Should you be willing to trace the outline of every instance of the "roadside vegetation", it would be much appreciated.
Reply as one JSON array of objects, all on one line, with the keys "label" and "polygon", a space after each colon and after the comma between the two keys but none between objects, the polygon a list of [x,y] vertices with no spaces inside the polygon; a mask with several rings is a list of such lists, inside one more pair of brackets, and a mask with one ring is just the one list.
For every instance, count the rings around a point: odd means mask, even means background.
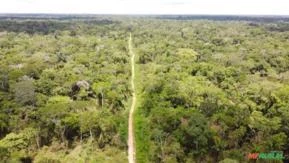
[{"label": "roadside vegetation", "polygon": [[141,76],[141,102],[138,106],[136,118],[137,138],[137,162],[218,162],[224,160],[224,162],[247,162],[247,155],[251,152],[283,151],[284,155],[289,152],[288,143],[289,132],[288,127],[289,99],[289,52],[289,38],[288,23],[271,23],[239,21],[212,21],[206,20],[182,21],[174,20],[157,20],[145,21],[134,28],[135,45],[138,58],[137,62]]},{"label": "roadside vegetation", "polygon": [[[93,161],[102,162],[113,162],[117,161],[126,162],[127,134],[127,103],[131,95],[129,79],[130,75],[130,58],[127,47],[127,33],[113,24],[92,23],[72,21],[64,29],[62,25],[67,23],[60,21],[47,22],[42,20],[32,22],[25,21],[1,21],[2,28],[8,26],[1,31],[0,41],[0,129],[0,160],[14,161],[19,160],[33,160],[37,162],[70,162],[74,160],[81,162]],[[31,31],[33,27],[37,29]]]}]

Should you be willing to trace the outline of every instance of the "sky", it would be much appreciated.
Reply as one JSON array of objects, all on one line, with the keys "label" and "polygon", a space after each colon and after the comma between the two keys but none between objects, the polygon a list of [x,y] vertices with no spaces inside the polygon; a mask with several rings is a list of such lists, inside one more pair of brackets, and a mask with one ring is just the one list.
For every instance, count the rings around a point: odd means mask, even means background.
[{"label": "sky", "polygon": [[0,13],[57,13],[80,14],[195,14],[224,15],[289,15],[289,0],[0,0]]}]

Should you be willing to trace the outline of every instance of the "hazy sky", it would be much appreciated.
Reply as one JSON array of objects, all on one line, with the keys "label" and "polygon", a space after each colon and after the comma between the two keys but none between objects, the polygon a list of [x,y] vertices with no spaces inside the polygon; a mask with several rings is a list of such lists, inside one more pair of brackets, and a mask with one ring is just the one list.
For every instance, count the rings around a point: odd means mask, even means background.
[{"label": "hazy sky", "polygon": [[0,13],[84,13],[107,14],[234,14],[257,15],[289,15],[289,0],[0,0]]}]

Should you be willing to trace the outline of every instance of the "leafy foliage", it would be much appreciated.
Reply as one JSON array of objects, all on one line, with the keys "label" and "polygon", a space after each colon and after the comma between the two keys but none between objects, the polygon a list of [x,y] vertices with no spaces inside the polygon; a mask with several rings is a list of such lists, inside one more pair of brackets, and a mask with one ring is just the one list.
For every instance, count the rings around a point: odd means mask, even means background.
[{"label": "leafy foliage", "polygon": [[149,18],[104,16],[98,17],[58,16],[49,20],[44,17],[34,18],[21,18],[9,19],[1,18],[0,25],[0,160],[6,162],[14,162],[28,160],[39,162],[126,162],[127,138],[127,112],[132,92],[130,85],[130,58],[127,44],[129,33],[133,34],[133,46],[136,57],[136,76],[137,108],[135,116],[135,133],[137,162],[247,162],[246,155],[251,152],[265,152],[279,150],[288,155],[289,119],[289,88],[288,23],[275,21],[270,19],[241,17],[198,17],[183,16],[153,17]]}]

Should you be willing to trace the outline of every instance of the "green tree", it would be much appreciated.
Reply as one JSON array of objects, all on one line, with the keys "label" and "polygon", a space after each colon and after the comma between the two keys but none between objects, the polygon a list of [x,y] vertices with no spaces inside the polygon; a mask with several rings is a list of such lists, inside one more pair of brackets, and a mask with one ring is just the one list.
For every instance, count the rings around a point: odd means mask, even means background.
[{"label": "green tree", "polygon": [[111,85],[107,82],[96,82],[98,83],[94,83],[92,87],[92,88],[98,95],[99,99],[99,103],[101,106],[103,108],[105,100],[105,94],[108,90],[110,86]]},{"label": "green tree", "polygon": [[23,80],[25,81],[21,81],[15,84],[14,88],[15,94],[15,100],[20,103],[24,105],[34,105],[35,103],[35,88],[32,80]]}]

